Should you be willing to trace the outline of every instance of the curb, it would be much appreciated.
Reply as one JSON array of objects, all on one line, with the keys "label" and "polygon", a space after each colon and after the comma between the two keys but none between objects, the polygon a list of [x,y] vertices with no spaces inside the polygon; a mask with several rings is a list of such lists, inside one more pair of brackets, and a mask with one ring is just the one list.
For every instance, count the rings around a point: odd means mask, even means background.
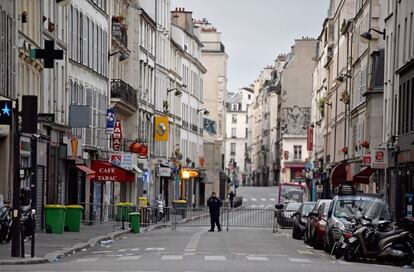
[{"label": "curb", "polygon": [[118,237],[122,235],[130,233],[130,229],[127,230],[117,231],[109,233],[109,234],[89,239],[89,241],[85,243],[79,243],[74,246],[70,248],[66,248],[48,254],[43,258],[37,258],[39,257],[31,258],[26,258],[12,259],[0,260],[0,265],[15,265],[38,264],[42,264],[56,261],[66,256],[71,255],[84,249],[92,247],[103,241],[108,240],[113,240]]},{"label": "curb", "polygon": [[129,228],[128,230],[116,231],[103,236],[99,236],[94,238],[91,238],[88,242],[84,243],[81,243],[77,244],[71,248],[67,249],[64,249],[47,254],[45,257],[48,261],[49,262],[53,262],[58,260],[66,256],[71,255],[84,249],[85,249],[96,246],[99,243],[106,240],[113,240],[118,237],[122,235],[130,233],[130,232]]}]

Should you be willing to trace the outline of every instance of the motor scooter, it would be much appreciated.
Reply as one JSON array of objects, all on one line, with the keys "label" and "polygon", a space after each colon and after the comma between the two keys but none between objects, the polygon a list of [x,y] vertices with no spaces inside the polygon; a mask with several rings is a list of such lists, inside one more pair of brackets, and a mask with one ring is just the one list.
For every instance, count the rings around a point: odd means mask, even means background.
[{"label": "motor scooter", "polygon": [[343,256],[346,261],[355,261],[359,259],[373,259],[386,261],[390,261],[395,264],[400,265],[412,265],[414,262],[414,241],[411,233],[397,228],[394,223],[384,220],[375,222],[367,218],[362,218],[368,222],[367,224],[363,224],[354,230],[351,237],[348,238],[347,243],[344,249]]}]

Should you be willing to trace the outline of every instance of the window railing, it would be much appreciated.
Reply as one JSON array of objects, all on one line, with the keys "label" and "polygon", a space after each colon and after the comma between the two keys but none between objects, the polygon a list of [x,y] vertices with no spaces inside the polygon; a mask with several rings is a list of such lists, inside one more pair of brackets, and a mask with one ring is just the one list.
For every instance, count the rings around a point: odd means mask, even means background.
[{"label": "window railing", "polygon": [[114,98],[118,98],[123,102],[127,104],[136,109],[138,109],[137,95],[137,91],[128,84],[122,80],[120,79],[113,79],[111,83],[111,97]]}]

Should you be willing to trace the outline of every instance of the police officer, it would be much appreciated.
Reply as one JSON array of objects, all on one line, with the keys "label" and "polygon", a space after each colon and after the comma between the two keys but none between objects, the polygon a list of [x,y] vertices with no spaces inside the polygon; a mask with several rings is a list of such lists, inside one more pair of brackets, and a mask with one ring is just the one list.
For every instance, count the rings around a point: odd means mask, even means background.
[{"label": "police officer", "polygon": [[221,228],[219,220],[220,214],[220,208],[222,204],[221,200],[218,198],[217,197],[215,192],[212,192],[212,193],[207,202],[208,207],[209,207],[211,223],[211,230],[210,228],[209,232],[213,232],[216,224],[219,232],[222,231]]}]

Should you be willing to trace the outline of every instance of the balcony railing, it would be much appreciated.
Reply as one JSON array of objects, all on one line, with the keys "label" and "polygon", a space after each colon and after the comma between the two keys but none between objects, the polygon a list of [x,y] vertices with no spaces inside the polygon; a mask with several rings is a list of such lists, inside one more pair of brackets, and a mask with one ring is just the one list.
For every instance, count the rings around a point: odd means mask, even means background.
[{"label": "balcony railing", "polygon": [[127,32],[125,28],[122,28],[121,23],[115,20],[112,20],[112,37],[120,42],[126,49],[128,45],[128,37]]},{"label": "balcony railing", "polygon": [[137,95],[137,91],[128,84],[122,80],[120,79],[113,79],[111,83],[111,98],[117,98],[121,100],[121,102],[122,102],[135,109],[135,110],[138,109]]}]

